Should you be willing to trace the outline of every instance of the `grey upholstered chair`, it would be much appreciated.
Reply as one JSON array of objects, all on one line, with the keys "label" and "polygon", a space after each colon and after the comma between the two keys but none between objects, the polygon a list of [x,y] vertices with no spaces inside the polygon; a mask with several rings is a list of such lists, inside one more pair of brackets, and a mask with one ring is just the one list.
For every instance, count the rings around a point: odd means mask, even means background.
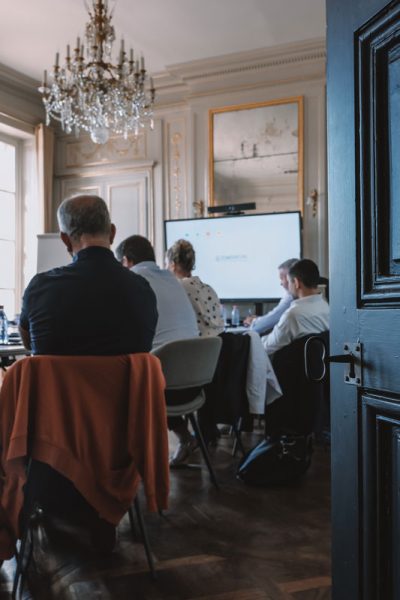
[{"label": "grey upholstered chair", "polygon": [[151,352],[160,359],[166,382],[166,392],[198,390],[194,398],[188,401],[184,397],[180,403],[168,404],[168,393],[167,397],[167,417],[174,417],[184,416],[188,418],[193,428],[209,472],[212,483],[218,490],[218,484],[212,467],[207,449],[200,431],[195,413],[205,402],[204,386],[211,382],[215,371],[222,344],[220,337],[210,337],[206,338],[196,337],[167,343]]}]

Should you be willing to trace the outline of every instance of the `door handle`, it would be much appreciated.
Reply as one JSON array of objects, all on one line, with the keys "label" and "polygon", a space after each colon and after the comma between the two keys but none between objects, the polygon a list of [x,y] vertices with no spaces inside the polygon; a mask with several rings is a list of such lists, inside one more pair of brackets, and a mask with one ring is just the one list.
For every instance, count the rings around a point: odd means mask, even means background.
[{"label": "door handle", "polygon": [[345,354],[328,356],[326,359],[328,362],[349,364],[349,368],[345,370],[344,377],[344,382],[351,385],[362,386],[362,345],[359,341],[355,343],[345,343],[343,347],[344,353]]}]

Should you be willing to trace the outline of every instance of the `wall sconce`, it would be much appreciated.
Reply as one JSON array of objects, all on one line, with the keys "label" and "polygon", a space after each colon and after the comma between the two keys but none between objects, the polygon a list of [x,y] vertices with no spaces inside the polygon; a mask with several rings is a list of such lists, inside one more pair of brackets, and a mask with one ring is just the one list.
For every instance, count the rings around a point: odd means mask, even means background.
[{"label": "wall sconce", "polygon": [[306,202],[307,206],[311,206],[312,216],[314,219],[317,215],[318,203],[318,193],[317,189],[313,188],[315,189],[311,190],[309,194]]},{"label": "wall sconce", "polygon": [[200,218],[204,217],[205,211],[205,204],[204,200],[193,201],[194,213],[196,214],[194,215],[196,218]]}]

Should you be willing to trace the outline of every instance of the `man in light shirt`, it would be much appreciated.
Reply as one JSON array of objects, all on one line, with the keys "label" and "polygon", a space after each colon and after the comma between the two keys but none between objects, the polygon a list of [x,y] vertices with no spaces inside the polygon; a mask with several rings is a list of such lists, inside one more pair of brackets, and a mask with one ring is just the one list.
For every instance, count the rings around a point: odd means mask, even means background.
[{"label": "man in light shirt", "polygon": [[304,259],[295,262],[288,272],[288,291],[294,298],[290,306],[282,315],[270,334],[262,337],[263,345],[269,356],[297,339],[310,334],[316,334],[329,329],[329,305],[322,297],[318,290],[318,285],[320,277],[317,265],[312,260]]},{"label": "man in light shirt", "polygon": [[[159,268],[155,262],[155,255],[153,247],[148,239],[139,235],[132,235],[120,243],[115,252],[118,259],[126,267],[147,280],[156,297],[158,314],[158,319],[152,348],[154,349],[172,341],[197,337],[199,333],[195,312],[185,290],[174,275],[168,270]],[[179,443],[170,461],[170,467],[178,467],[188,459],[191,453],[197,446],[197,441],[191,434],[184,419],[180,417],[168,417],[168,426],[178,437]],[[176,391],[166,391],[169,404],[182,403],[182,396]],[[198,393],[197,389],[185,394],[186,401],[191,401]]]},{"label": "man in light shirt", "polygon": [[284,290],[284,294],[276,307],[261,317],[249,316],[244,320],[244,325],[250,326],[250,329],[258,333],[260,336],[269,333],[278,322],[283,313],[288,309],[292,302],[293,298],[288,289],[289,282],[287,277],[289,269],[300,259],[292,258],[287,260],[278,266],[278,270],[280,283]]},{"label": "man in light shirt", "polygon": [[158,319],[152,349],[158,348],[165,343],[181,339],[185,339],[198,336],[199,332],[195,313],[186,293],[174,275],[166,269],[160,269],[156,263],[154,250],[149,240],[141,235],[132,235],[120,243],[115,252],[118,259],[126,267],[136,274],[145,278],[154,292],[157,301]]}]

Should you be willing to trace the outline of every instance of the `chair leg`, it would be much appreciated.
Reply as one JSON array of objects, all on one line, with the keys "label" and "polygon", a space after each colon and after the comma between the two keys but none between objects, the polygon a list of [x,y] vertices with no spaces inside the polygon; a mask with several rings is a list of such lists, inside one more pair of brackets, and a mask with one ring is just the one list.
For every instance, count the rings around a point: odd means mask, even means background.
[{"label": "chair leg", "polygon": [[[33,549],[33,527],[42,516],[42,509],[36,505],[28,519],[21,538],[20,550],[16,554],[16,569],[13,582],[12,594],[11,596],[13,600],[17,599],[18,587],[20,590],[20,598],[22,593],[24,584],[24,579],[26,572],[31,560]],[[28,554],[25,558],[28,541],[28,537],[30,537],[29,548]]]},{"label": "chair leg", "polygon": [[155,580],[157,579],[157,575],[155,570],[154,563],[146,530],[144,521],[139,502],[137,495],[134,500],[134,505],[137,518],[143,542],[152,579]]},{"label": "chair leg", "polygon": [[196,435],[198,441],[205,461],[210,475],[211,480],[217,490],[219,490],[219,486],[215,475],[205,443],[196,419],[194,414],[192,413],[188,415],[191,424]]},{"label": "chair leg", "polygon": [[233,431],[235,435],[235,440],[233,446],[232,452],[232,456],[235,457],[236,455],[237,450],[238,446],[244,456],[245,452],[241,438],[241,433],[242,419],[240,416],[238,420],[233,426]]},{"label": "chair leg", "polygon": [[134,521],[132,506],[128,510],[128,514],[131,532],[133,538],[137,538],[137,533]]},{"label": "chair leg", "polygon": [[[12,595],[12,599],[15,600],[17,596],[18,588],[19,586],[22,593],[23,581],[24,572],[28,565],[32,552],[32,547],[31,549],[25,566],[24,562],[27,542],[29,534],[31,534],[31,526],[38,509],[38,508],[35,504],[29,516],[26,518],[22,532],[19,551],[16,551],[16,569],[13,582]],[[31,484],[30,477],[32,462],[32,458],[29,458],[26,469],[25,498],[29,489]],[[33,543],[33,539],[31,536],[31,544]],[[24,501],[24,509],[25,507],[25,500]]]}]

